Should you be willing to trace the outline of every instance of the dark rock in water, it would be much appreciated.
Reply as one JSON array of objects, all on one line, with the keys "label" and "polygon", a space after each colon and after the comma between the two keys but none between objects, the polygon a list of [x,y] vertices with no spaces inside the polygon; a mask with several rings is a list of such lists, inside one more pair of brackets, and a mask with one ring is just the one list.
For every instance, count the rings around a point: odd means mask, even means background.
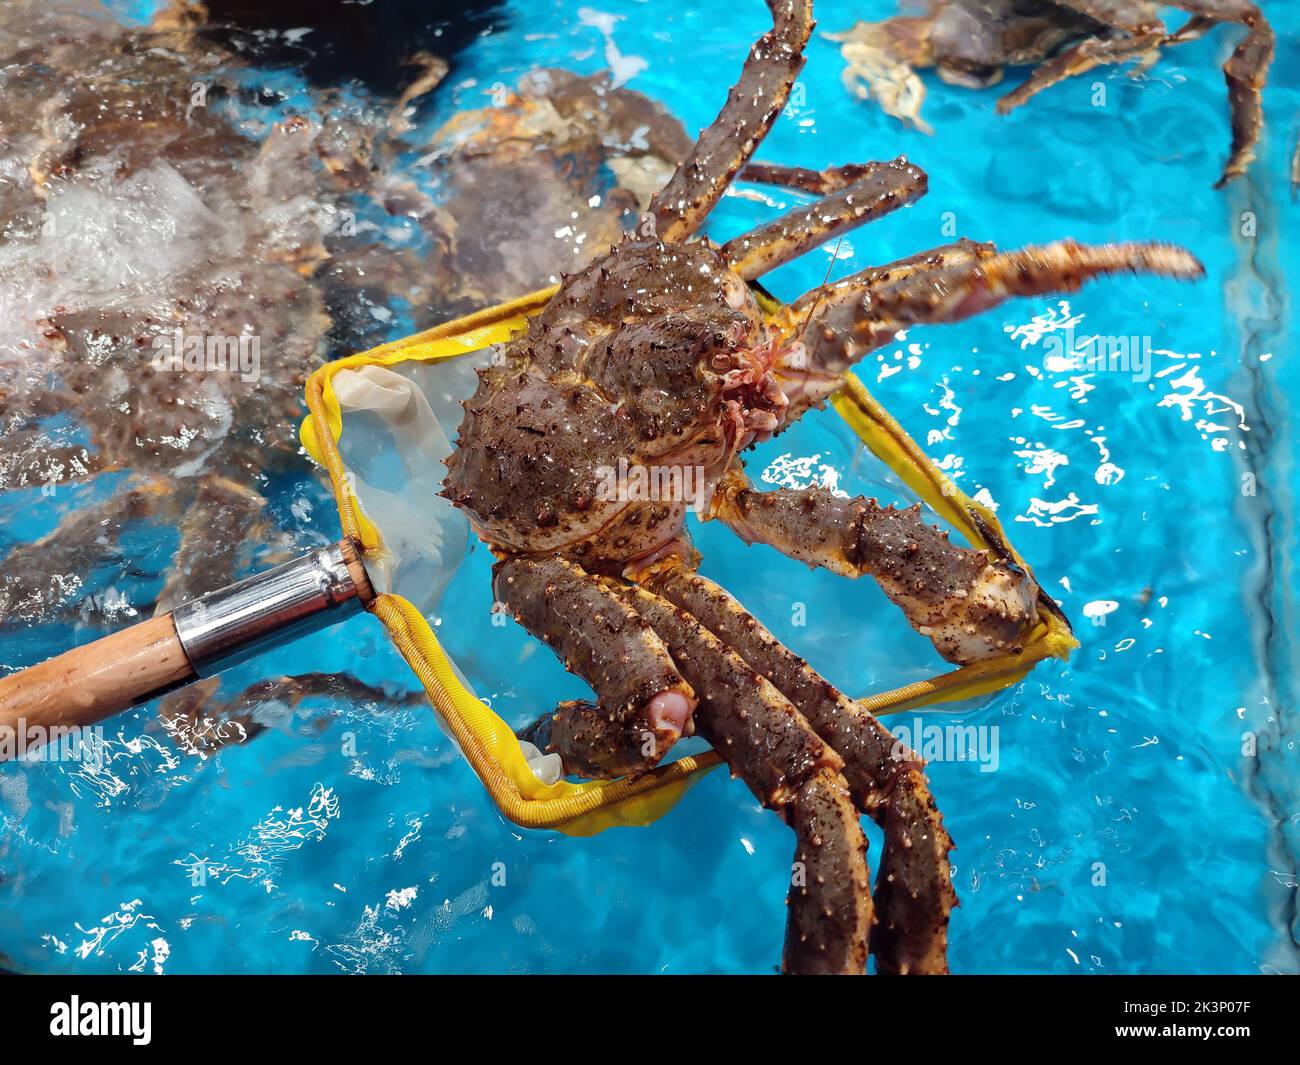
[{"label": "dark rock in water", "polygon": [[202,34],[255,62],[291,64],[319,87],[357,81],[379,94],[397,96],[422,75],[422,53],[452,63],[457,54],[483,33],[499,28],[505,17],[499,0],[377,0],[364,4],[342,0],[282,0],[269,4],[262,0],[208,0],[187,6],[202,19]]}]

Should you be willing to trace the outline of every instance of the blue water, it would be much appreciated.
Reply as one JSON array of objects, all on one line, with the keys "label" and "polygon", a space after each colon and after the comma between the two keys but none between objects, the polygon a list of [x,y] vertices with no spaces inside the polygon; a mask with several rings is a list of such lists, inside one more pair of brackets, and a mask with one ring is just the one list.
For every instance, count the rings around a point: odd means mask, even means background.
[{"label": "blue water", "polygon": [[[1300,970],[1295,909],[1300,770],[1295,749],[1295,477],[1290,395],[1296,385],[1289,278],[1300,275],[1296,213],[1286,182],[1300,101],[1299,13],[1292,4],[1264,3],[1282,42],[1267,92],[1268,132],[1250,182],[1212,191],[1230,140],[1220,64],[1233,29],[1172,52],[1143,80],[1114,69],[1055,89],[1006,119],[991,110],[998,91],[967,92],[927,79],[933,138],[910,131],[842,89],[839,47],[819,37],[810,46],[801,102],[776,124],[761,157],[810,167],[906,154],[931,175],[927,198],[845,241],[836,275],[943,242],[956,232],[1008,246],[1067,235],[1094,241],[1156,237],[1186,244],[1205,261],[1209,277],[1195,288],[1132,278],[1096,283],[1067,302],[1081,333],[1152,338],[1152,375],[1044,370],[1044,341],[1024,347],[1006,331],[1061,308],[1055,299],[1010,305],[958,326],[919,331],[864,364],[861,377],[967,492],[991,496],[1010,536],[1073,619],[1082,645],[1068,665],[1050,663],[1010,690],[936,720],[997,726],[998,769],[938,760],[929,775],[957,847],[951,961],[955,972],[1252,972]],[[0,953],[18,968],[49,971],[501,972],[764,972],[779,963],[791,842],[788,830],[723,773],[711,774],[655,826],[576,840],[504,822],[428,712],[328,704],[204,762],[181,755],[153,729],[150,707],[111,722],[114,758],[103,774],[43,763],[0,770]],[[833,681],[856,694],[926,676],[939,664],[874,588],[813,573],[710,527],[698,533],[707,572],[727,585]],[[630,86],[661,100],[693,130],[711,120],[767,16],[762,3],[703,0],[689,13],[647,3],[604,3],[620,53],[647,61]],[[439,632],[478,691],[516,723],[583,689],[520,631],[491,627],[485,552],[475,551],[451,585]],[[567,2],[508,5],[509,22],[465,53],[430,125],[538,65],[600,70],[605,41]],[[364,618],[247,666],[231,685],[310,666],[407,688],[415,683],[373,619]],[[890,492],[828,413],[756,452],[750,470],[777,480],[792,461],[816,456],[848,491]],[[275,520],[306,545],[337,532],[321,491],[307,475],[279,486]],[[709,229],[725,239],[796,199],[767,191],[773,205],[729,197]],[[769,279],[775,292],[790,298],[822,281],[830,260],[820,251]],[[58,650],[65,635],[42,630],[7,640],[0,659],[16,667]],[[820,3],[820,30],[890,12],[892,3]],[[52,501],[23,497],[23,539],[53,525]],[[1093,80],[1105,82],[1107,105],[1093,107]],[[191,883],[196,860],[207,862],[206,884]],[[1244,734],[1257,736],[1258,756],[1243,755]]]}]

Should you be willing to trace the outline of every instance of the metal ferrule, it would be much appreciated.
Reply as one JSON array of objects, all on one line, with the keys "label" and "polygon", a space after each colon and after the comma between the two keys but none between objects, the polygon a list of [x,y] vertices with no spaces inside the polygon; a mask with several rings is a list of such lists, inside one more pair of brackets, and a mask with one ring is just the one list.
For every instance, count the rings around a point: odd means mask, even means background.
[{"label": "metal ferrule", "polygon": [[174,609],[173,617],[178,637],[198,676],[214,674],[263,650],[348,618],[362,607],[359,592],[338,543],[311,552],[271,570],[195,599]]}]

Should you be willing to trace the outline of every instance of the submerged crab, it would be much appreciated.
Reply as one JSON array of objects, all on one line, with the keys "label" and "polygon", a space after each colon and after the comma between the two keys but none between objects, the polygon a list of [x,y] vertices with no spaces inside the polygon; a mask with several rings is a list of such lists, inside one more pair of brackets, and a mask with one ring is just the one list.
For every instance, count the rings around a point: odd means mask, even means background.
[{"label": "submerged crab", "polygon": [[[919,507],[899,510],[821,490],[755,492],[746,481],[737,455],[747,446],[779,432],[836,391],[853,362],[912,325],[960,320],[1013,296],[1072,290],[1098,274],[1132,270],[1193,279],[1203,272],[1191,254],[1164,244],[1083,247],[1068,241],[1010,253],[965,240],[860,273],[802,298],[776,319],[765,318],[747,283],[828,239],[913,201],[926,191],[926,175],[902,160],[821,171],[750,165],[742,175],[825,194],[823,199],[718,247],[693,237],[785,105],[812,28],[810,0],[769,0],[775,28],[756,43],[726,104],[649,207],[657,240],[628,237],[568,279],[522,335],[506,345],[467,405],[444,488],[496,554],[496,599],[592,686],[599,700],[563,703],[523,734],[560,757],[566,773],[595,777],[642,773],[657,765],[680,735],[696,732],[708,740],[763,803],[786,819],[798,838],[784,959],[788,972],[861,972],[871,949],[880,972],[945,973],[947,924],[954,897],[947,858],[951,845],[916,755],[898,748],[886,729],[781,644],[725,590],[698,574],[683,523],[690,501],[608,491],[607,471],[695,468],[708,484],[706,517],[723,521],[745,539],[848,576],[869,574],[949,661],[968,662],[1019,648],[1037,619],[1038,588],[1027,572],[978,551],[962,549],[920,519]],[[883,826],[885,846],[873,902],[859,810]]]},{"label": "submerged crab", "polygon": [[[275,94],[261,95],[259,73],[231,49],[212,44],[198,4],[177,0],[147,28],[125,28],[108,15],[29,0],[0,5],[0,437],[0,492],[43,490],[67,515],[38,541],[0,549],[0,629],[75,616],[85,625],[110,625],[117,608],[140,608],[112,589],[114,579],[163,577],[153,608],[159,611],[233,581],[246,566],[278,562],[293,546],[263,494],[269,482],[300,470],[297,435],[303,381],[330,347],[359,349],[389,338],[391,307],[409,305],[416,330],[464,309],[538,287],[617,237],[624,216],[634,220],[661,169],[669,173],[691,144],[679,123],[640,93],[562,71],[536,71],[491,109],[458,114],[425,146],[443,181],[436,203],[417,190],[400,156],[411,149],[412,86],[397,100],[310,89],[307,114],[271,112]],[[229,695],[214,681],[166,698],[160,708],[174,738],[189,750],[256,734],[264,704],[322,697],[405,704],[352,679],[309,673]],[[156,357],[177,338],[259,339],[258,360],[170,368]],[[428,231],[429,260],[390,244],[371,218],[405,214]],[[135,532],[145,524],[177,529],[179,543],[170,559],[139,558]],[[526,216],[549,233],[570,226],[568,240],[502,239],[502,224]],[[64,490],[117,482],[84,506],[64,507]],[[239,4],[216,4],[213,13],[256,15]],[[602,181],[607,168],[618,181],[612,193]]]},{"label": "submerged crab", "polygon": [[[0,629],[75,616],[86,625],[108,625],[119,608],[169,610],[175,603],[232,582],[249,559],[268,565],[293,546],[262,496],[269,479],[299,470],[296,433],[302,384],[340,325],[328,306],[320,271],[368,264],[369,247],[338,232],[357,189],[355,152],[385,116],[336,112],[261,123],[260,104],[237,122],[245,68],[235,56],[204,44],[185,26],[122,27],[106,13],[14,0],[0,10],[0,322],[0,493],[41,490],[64,513],[60,523],[38,540],[1,551]],[[274,691],[288,702],[310,697],[388,699],[349,680],[307,674],[284,679]],[[179,543],[170,559],[135,553],[137,525],[177,529]],[[131,604],[109,584],[130,577],[157,598]],[[195,703],[172,695],[161,706],[169,721]],[[411,296],[419,270],[410,269],[396,295]],[[65,490],[92,496],[86,505],[66,505]],[[236,716],[246,709],[242,695],[226,706]]]},{"label": "submerged crab", "polygon": [[[979,88],[999,82],[1005,66],[1034,66],[1028,80],[998,101],[998,112],[1005,114],[1052,85],[1105,64],[1136,62],[1142,69],[1157,62],[1162,47],[1194,40],[1222,22],[1241,23],[1248,31],[1223,67],[1230,98],[1233,137],[1230,155],[1216,188],[1245,173],[1253,160],[1263,121],[1261,96],[1275,48],[1275,34],[1259,8],[1248,0],[1168,0],[1169,5],[1192,16],[1177,32],[1168,32],[1151,0],[915,0],[909,5],[920,12],[875,23],[862,22],[837,38],[849,65],[846,77],[855,92],[876,97],[888,113],[928,131],[918,115],[924,92],[912,69],[934,67],[945,82]],[[867,85],[859,91],[858,79]]]},{"label": "submerged crab", "polygon": [[680,122],[643,94],[615,84],[608,73],[584,77],[559,69],[540,69],[522,78],[514,91],[497,84],[492,106],[455,113],[424,145],[425,157],[438,186],[436,200],[419,195],[393,206],[418,219],[430,237],[428,269],[443,318],[494,304],[556,282],[561,271],[581,267],[629,227],[692,144]]}]

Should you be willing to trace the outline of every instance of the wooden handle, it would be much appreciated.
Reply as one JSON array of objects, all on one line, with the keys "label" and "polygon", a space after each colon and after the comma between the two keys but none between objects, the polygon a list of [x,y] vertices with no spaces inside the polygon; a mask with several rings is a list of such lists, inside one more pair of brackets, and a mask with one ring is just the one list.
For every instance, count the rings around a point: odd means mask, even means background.
[{"label": "wooden handle", "polygon": [[[319,549],[176,607],[176,611],[155,618],[0,679],[0,761],[50,739],[50,729],[87,726],[197,678],[196,666],[207,676],[282,639],[341,621],[375,597],[357,545],[348,540]],[[4,742],[21,735],[22,743]]]},{"label": "wooden handle", "polygon": [[[54,726],[88,726],[196,677],[179,639],[170,612],[72,650],[37,665],[0,679],[0,729],[31,736],[36,725],[45,731]],[[0,744],[0,761],[5,747]]]}]

